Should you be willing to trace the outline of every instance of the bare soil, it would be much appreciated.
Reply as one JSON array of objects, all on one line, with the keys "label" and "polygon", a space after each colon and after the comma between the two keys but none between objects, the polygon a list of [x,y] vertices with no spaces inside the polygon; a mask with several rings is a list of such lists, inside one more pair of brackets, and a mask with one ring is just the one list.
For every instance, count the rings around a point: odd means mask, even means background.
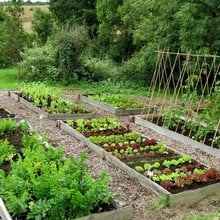
[{"label": "bare soil", "polygon": [[14,117],[15,115],[14,114],[10,114],[8,111],[3,108],[1,109],[0,107],[0,119],[5,118]]},{"label": "bare soil", "polygon": [[[56,146],[61,146],[64,148],[67,155],[73,155],[76,157],[85,152],[90,153],[87,162],[89,164],[91,173],[95,177],[103,170],[107,171],[110,177],[110,187],[112,191],[117,192],[117,196],[116,201],[122,205],[128,205],[134,208],[134,219],[139,220],[147,219],[162,220],[164,219],[175,220],[187,219],[190,213],[200,214],[200,215],[209,213],[213,211],[220,210],[220,204],[216,205],[213,201],[215,198],[219,198],[219,196],[215,196],[209,197],[194,205],[189,206],[185,205],[181,205],[181,207],[169,208],[154,210],[150,207],[157,197],[150,189],[145,188],[132,178],[127,175],[126,173],[105,160],[101,159],[99,155],[92,151],[83,143],[74,137],[71,136],[56,127],[56,122],[48,119],[40,119],[39,115],[28,109],[22,104],[7,96],[7,92],[3,91],[0,94],[0,104],[6,107],[10,112],[15,114],[18,119],[24,119],[28,120],[31,126],[41,134],[46,132],[51,143],[52,143]],[[220,160],[199,150],[192,146],[187,146],[164,136],[160,135],[153,131],[134,124],[130,121],[130,117],[123,116],[117,117],[96,107],[85,104],[86,109],[95,113],[97,117],[113,117],[118,118],[118,120],[125,124],[130,123],[132,129],[139,132],[147,137],[162,141],[168,146],[173,148],[180,152],[188,154],[192,156],[192,158],[208,166],[220,168]],[[64,97],[72,100],[78,102],[77,97],[77,92],[73,90],[69,90],[64,93]]]}]

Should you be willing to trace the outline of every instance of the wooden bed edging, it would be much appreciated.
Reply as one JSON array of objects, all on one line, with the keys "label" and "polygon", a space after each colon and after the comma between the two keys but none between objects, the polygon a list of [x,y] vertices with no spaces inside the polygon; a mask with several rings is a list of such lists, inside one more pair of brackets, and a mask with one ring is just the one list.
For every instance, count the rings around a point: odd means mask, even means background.
[{"label": "wooden bed edging", "polygon": [[204,187],[198,188],[199,189],[185,191],[177,194],[170,194],[169,196],[170,204],[169,202],[170,207],[172,207],[179,206],[184,204],[189,205],[191,205],[198,202],[199,201],[203,200],[206,197],[216,194],[220,194],[220,183],[216,183]]},{"label": "wooden bed edging", "polygon": [[[121,207],[119,208],[115,207],[117,208],[111,211],[107,211],[98,213],[94,213],[83,217],[73,219],[76,220],[104,220],[102,219],[109,220],[132,220],[133,218],[134,212],[132,208],[130,207]],[[0,197],[0,219],[3,220],[12,220],[12,219],[6,208],[6,207],[2,199]]]},{"label": "wooden bed edging", "polygon": [[4,203],[2,199],[0,197],[0,219],[3,220],[12,220],[12,219],[6,208]]},{"label": "wooden bed edging", "polygon": [[100,147],[90,142],[87,138],[77,131],[65,123],[61,121],[59,121],[59,128],[65,131],[71,135],[74,136],[85,143],[90,148],[100,155],[100,156],[121,169],[126,172],[129,176],[135,179],[144,187],[151,190],[157,195],[165,195],[169,196],[169,204],[171,207],[178,206],[184,204],[190,205],[199,201],[210,195],[212,195],[220,191],[220,183],[213,184],[194,190],[190,190],[175,194],[172,194],[156,183],[150,179],[141,174],[137,172],[133,169],[131,168],[114,156],[113,156]]},{"label": "wooden bed edging", "polygon": [[141,116],[135,116],[134,119],[134,123],[145,127],[151,129],[156,132],[160,134],[164,135],[170,138],[178,141],[186,145],[190,145],[201,150],[218,158],[220,158],[220,150],[213,148],[207,145],[201,143],[183,135],[170,130],[159,126],[151,122],[141,118]]},{"label": "wooden bed edging", "polygon": [[90,215],[75,219],[76,220],[132,220],[133,218],[133,209],[129,207],[125,207],[123,208],[119,208],[111,211],[96,213]]},{"label": "wooden bed edging", "polygon": [[37,107],[31,103],[27,101],[23,98],[13,92],[10,92],[8,93],[10,97],[23,104],[30,109],[39,114],[41,118],[46,118],[54,120],[64,120],[71,119],[86,118],[90,118],[94,117],[94,114],[92,113],[84,113],[66,114],[60,114],[62,113],[54,114],[50,114],[42,110],[38,107]]},{"label": "wooden bed edging", "polygon": [[[110,105],[105,103],[99,102],[95,100],[89,98],[84,95],[80,94],[79,97],[79,99],[83,102],[87,103],[100,108],[104,110],[109,112],[118,116],[128,115],[132,115],[148,113],[150,107],[142,108],[137,108],[121,109]],[[153,108],[150,110],[153,111]]]}]

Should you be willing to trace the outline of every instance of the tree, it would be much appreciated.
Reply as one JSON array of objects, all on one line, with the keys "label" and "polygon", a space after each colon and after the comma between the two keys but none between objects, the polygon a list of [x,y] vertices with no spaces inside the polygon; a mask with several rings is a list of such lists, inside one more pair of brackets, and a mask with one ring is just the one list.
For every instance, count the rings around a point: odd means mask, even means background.
[{"label": "tree", "polygon": [[32,22],[32,28],[37,34],[41,42],[41,43],[45,44],[49,36],[52,35],[53,29],[53,21],[52,14],[49,12],[41,10],[43,9],[37,8],[36,8]]},{"label": "tree", "polygon": [[16,1],[14,0],[11,5],[7,5],[7,7],[5,7],[1,13],[3,16],[0,23],[0,66],[3,67],[13,65],[20,61],[21,57],[20,52],[24,46],[25,46],[29,43],[28,40],[28,35],[24,32],[22,24],[21,17],[23,13],[23,9],[21,6],[21,1]]},{"label": "tree", "polygon": [[58,70],[57,73],[56,80],[58,80],[62,82],[67,84],[79,79],[83,77],[84,71],[83,67],[81,63],[80,56],[82,52],[88,44],[89,43],[89,39],[88,34],[85,27],[76,25],[74,26],[67,26],[67,24],[64,28],[63,26],[62,29],[57,32],[56,39],[57,44],[56,53],[56,61]]},{"label": "tree", "polygon": [[50,6],[49,8],[52,13],[57,21],[61,24],[72,23],[77,23],[80,25],[86,25],[88,28],[91,37],[96,35],[97,24],[96,11],[96,1],[94,0],[89,1],[87,0],[50,0]]},{"label": "tree", "polygon": [[123,5],[124,0],[117,0],[113,1],[109,0],[97,0],[96,7],[97,13],[97,17],[99,22],[98,33],[98,40],[101,46],[102,47],[103,47],[105,52],[113,59],[118,62],[125,60],[130,56],[133,51],[134,53],[133,47],[131,35],[130,35],[128,27],[123,25],[121,21],[120,12],[119,14],[118,10],[122,4]]}]

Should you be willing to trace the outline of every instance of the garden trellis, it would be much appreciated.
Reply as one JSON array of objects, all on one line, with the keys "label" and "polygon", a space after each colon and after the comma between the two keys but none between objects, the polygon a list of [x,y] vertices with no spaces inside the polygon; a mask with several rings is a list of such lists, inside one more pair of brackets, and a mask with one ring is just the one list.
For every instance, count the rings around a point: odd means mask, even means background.
[{"label": "garden trellis", "polygon": [[157,124],[182,134],[207,145],[214,147],[220,148],[220,56],[203,54],[205,55],[196,54],[173,52],[158,50],[157,53],[157,61],[150,87],[150,95],[148,105],[153,106],[153,112],[149,110],[148,115],[148,120],[152,121]]}]

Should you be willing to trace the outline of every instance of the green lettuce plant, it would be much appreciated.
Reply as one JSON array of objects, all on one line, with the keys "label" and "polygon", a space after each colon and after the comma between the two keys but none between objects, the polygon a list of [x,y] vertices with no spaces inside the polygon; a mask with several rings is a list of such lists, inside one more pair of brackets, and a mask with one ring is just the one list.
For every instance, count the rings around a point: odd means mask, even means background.
[{"label": "green lettuce plant", "polygon": [[89,96],[89,98],[112,105],[119,108],[142,108],[146,106],[143,103],[134,101],[134,100],[123,95],[115,94],[98,94],[100,95],[95,95]]}]

